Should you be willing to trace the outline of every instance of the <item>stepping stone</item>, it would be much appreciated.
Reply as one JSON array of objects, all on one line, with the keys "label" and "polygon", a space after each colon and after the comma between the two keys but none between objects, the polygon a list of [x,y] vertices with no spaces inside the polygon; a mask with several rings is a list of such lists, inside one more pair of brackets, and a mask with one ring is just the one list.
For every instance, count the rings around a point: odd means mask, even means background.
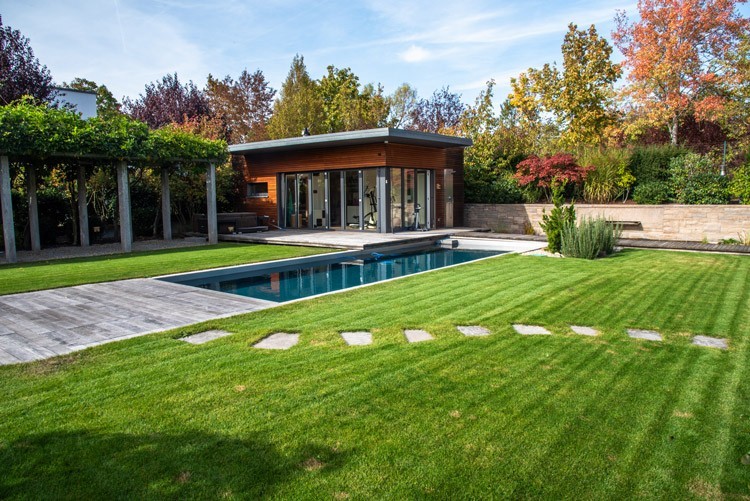
[{"label": "stepping stone", "polygon": [[203,344],[210,341],[221,338],[232,334],[233,333],[222,330],[210,330],[206,331],[181,338],[178,338],[181,340],[191,344],[198,345]]},{"label": "stepping stone", "polygon": [[297,344],[299,340],[299,333],[273,333],[252,346],[261,349],[286,350],[289,349]]},{"label": "stepping stone", "polygon": [[598,336],[598,330],[587,326],[583,326],[571,325],[570,327],[576,334],[588,336]]},{"label": "stepping stone", "polygon": [[434,338],[429,332],[422,330],[410,330],[406,329],[408,330],[404,330],[404,334],[408,342],[411,343],[433,340]]},{"label": "stepping stone", "polygon": [[723,338],[716,338],[705,336],[699,335],[695,335],[692,341],[692,344],[699,346],[721,349],[725,350],[728,349],[728,340]]},{"label": "stepping stone", "polygon": [[517,333],[524,335],[551,335],[551,332],[545,328],[541,326],[531,325],[517,324],[513,324],[513,327]]},{"label": "stepping stone", "polygon": [[347,345],[352,346],[368,345],[372,343],[372,335],[370,332],[360,331],[354,332],[342,332],[341,336],[347,344]]},{"label": "stepping stone", "polygon": [[632,329],[627,329],[627,333],[631,338],[648,340],[651,341],[662,341],[662,336],[657,332],[652,330]]},{"label": "stepping stone", "polygon": [[485,336],[490,335],[490,331],[486,328],[479,326],[457,326],[457,328],[460,332],[466,336],[472,337],[481,336]]}]

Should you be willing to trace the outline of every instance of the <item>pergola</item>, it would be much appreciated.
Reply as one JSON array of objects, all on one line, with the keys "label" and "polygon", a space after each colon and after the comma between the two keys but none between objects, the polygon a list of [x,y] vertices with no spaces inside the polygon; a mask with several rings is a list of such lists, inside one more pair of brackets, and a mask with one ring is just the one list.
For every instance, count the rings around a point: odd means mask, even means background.
[{"label": "pergola", "polygon": [[15,231],[11,193],[11,162],[25,165],[29,211],[29,222],[32,252],[41,250],[37,201],[37,167],[38,162],[77,164],[78,226],[81,246],[90,246],[86,183],[86,165],[93,163],[114,165],[116,172],[121,245],[123,252],[131,252],[133,242],[128,168],[132,165],[157,166],[161,168],[161,202],[163,237],[167,241],[172,239],[169,170],[184,165],[205,166],[207,199],[208,239],[210,243],[218,243],[218,231],[216,207],[216,165],[226,159],[226,144],[222,141],[207,140],[183,131],[170,128],[149,131],[145,124],[121,116],[108,120],[94,119],[83,121],[75,113],[22,102],[12,107],[3,107],[0,113],[0,201],[6,262],[17,262]]}]

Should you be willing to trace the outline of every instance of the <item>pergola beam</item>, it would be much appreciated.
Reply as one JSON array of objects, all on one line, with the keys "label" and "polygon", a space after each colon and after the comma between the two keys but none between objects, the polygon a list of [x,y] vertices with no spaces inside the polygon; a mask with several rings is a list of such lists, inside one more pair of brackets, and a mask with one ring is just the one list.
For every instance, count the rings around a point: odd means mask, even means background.
[{"label": "pergola beam", "polygon": [[14,222],[13,215],[11,189],[10,168],[8,156],[0,156],[0,205],[2,205],[2,213],[3,233],[5,252],[5,258],[8,263],[15,263],[17,260]]}]

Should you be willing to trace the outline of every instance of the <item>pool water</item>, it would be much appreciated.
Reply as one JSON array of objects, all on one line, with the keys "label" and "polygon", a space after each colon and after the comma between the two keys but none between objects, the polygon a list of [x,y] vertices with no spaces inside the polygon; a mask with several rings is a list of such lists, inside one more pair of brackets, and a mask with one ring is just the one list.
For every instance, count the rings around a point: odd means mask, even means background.
[{"label": "pool water", "polygon": [[345,257],[344,261],[282,267],[277,269],[252,272],[247,271],[215,278],[180,279],[173,276],[169,281],[276,302],[283,302],[340,290],[462,263],[505,253],[501,251],[468,250],[432,248],[428,250],[391,255],[372,253],[362,258]]}]

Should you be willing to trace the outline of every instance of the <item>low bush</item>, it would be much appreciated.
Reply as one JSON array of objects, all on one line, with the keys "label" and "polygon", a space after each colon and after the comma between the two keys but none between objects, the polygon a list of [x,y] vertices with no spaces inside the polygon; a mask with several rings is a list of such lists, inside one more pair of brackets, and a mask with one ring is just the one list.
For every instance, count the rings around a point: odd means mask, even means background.
[{"label": "low bush", "polygon": [[750,163],[746,163],[734,172],[732,180],[729,185],[729,190],[730,194],[738,198],[742,204],[750,204]]},{"label": "low bush", "polygon": [[669,167],[670,179],[675,202],[683,204],[724,204],[728,202],[730,197],[729,190],[729,183],[726,177],[719,174],[718,169],[714,164],[709,156],[692,153],[688,153],[671,159]]},{"label": "low bush", "polygon": [[652,180],[638,184],[634,189],[632,198],[637,204],[656,205],[666,203],[671,199],[671,190],[670,185],[667,181],[657,180]]},{"label": "low bush", "polygon": [[615,245],[621,234],[621,228],[612,224],[601,218],[583,218],[577,226],[574,222],[566,222],[562,228],[561,235],[561,252],[563,256],[576,258],[593,259],[613,253]]},{"label": "low bush", "polygon": [[575,224],[576,217],[575,213],[575,209],[573,204],[567,207],[563,207],[565,185],[559,183],[552,186],[552,198],[554,207],[549,214],[544,213],[540,225],[545,232],[548,243],[547,249],[551,252],[558,253],[561,251],[561,233],[564,226],[570,224]]},{"label": "low bush", "polygon": [[465,199],[467,203],[488,203],[499,204],[524,203],[524,192],[510,172],[502,172],[496,175],[490,176],[479,176],[471,174],[467,169],[465,181]]}]

